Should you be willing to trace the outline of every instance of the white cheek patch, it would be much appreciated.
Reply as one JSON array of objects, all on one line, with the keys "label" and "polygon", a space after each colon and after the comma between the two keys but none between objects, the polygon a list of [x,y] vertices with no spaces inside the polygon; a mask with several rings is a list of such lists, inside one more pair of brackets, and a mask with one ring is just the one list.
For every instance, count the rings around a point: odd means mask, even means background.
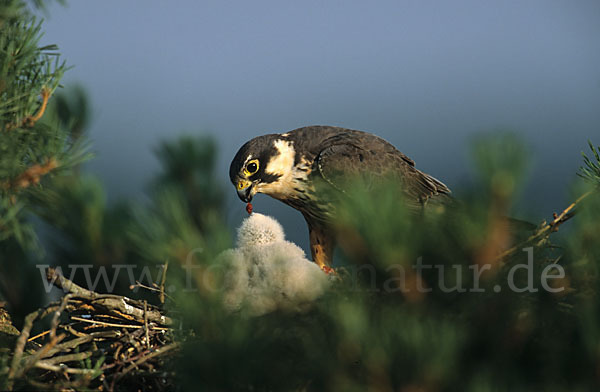
[{"label": "white cheek patch", "polygon": [[295,157],[295,151],[291,142],[283,140],[276,140],[273,145],[279,153],[270,159],[265,169],[265,173],[285,177],[290,174],[293,168]]}]

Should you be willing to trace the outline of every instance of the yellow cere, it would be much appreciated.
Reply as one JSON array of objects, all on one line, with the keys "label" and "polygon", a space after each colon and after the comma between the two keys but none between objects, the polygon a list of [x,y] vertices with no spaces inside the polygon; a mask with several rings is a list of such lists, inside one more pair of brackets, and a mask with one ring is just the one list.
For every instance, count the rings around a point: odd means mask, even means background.
[{"label": "yellow cere", "polygon": [[248,187],[249,185],[250,187],[250,182],[245,180],[240,180],[237,185],[238,189],[243,189]]}]

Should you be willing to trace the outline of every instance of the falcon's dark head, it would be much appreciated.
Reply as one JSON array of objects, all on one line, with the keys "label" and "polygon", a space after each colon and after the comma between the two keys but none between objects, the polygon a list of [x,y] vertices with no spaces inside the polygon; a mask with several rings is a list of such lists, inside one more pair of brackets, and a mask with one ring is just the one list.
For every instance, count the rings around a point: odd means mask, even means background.
[{"label": "falcon's dark head", "polygon": [[285,199],[288,194],[293,191],[288,182],[293,171],[296,153],[292,142],[284,136],[279,134],[269,134],[252,139],[242,146],[231,163],[229,173],[231,181],[236,188],[239,198],[245,202],[250,202],[256,193],[264,193],[278,199]]}]

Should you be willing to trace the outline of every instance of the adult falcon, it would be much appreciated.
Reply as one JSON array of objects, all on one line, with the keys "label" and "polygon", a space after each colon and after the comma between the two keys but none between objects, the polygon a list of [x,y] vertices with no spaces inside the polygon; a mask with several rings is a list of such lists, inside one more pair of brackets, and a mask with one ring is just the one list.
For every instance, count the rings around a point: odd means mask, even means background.
[{"label": "adult falcon", "polygon": [[348,183],[355,179],[370,183],[385,178],[397,181],[408,207],[412,209],[421,209],[432,201],[443,201],[449,199],[450,189],[437,179],[416,169],[413,161],[385,140],[370,133],[331,126],[309,126],[281,134],[270,134],[254,138],[243,145],[236,154],[230,166],[230,178],[237,190],[237,194],[242,201],[249,203],[256,193],[264,193],[300,211],[303,215],[308,225],[312,258],[321,268],[331,264],[335,242],[335,203],[331,197],[332,193],[345,197]]}]

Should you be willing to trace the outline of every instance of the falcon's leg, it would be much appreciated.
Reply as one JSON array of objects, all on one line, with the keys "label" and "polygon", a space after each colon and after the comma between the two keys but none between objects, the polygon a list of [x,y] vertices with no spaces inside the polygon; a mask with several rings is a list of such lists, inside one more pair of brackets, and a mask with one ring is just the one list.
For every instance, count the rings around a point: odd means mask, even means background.
[{"label": "falcon's leg", "polygon": [[334,239],[332,235],[328,233],[328,231],[320,227],[309,226],[310,245],[313,261],[322,268],[325,266],[329,266],[332,264],[334,245]]}]

